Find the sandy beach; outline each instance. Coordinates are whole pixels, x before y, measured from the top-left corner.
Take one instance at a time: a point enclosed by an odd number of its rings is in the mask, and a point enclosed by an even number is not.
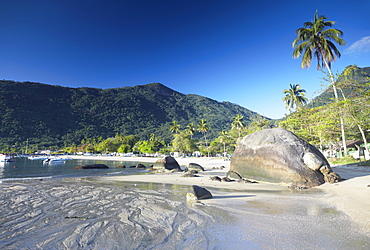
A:
[[[311,189],[293,190],[284,185],[275,185],[264,183],[216,182],[208,179],[212,176],[225,176],[230,166],[230,162],[220,158],[175,158],[181,166],[186,166],[190,163],[197,163],[206,168],[204,172],[199,173],[199,177],[182,177],[183,173],[163,173],[157,174],[145,173],[137,175],[116,175],[100,177],[36,180],[21,182],[4,182],[0,184],[0,249],[7,249],[368,249],[370,240],[369,208],[370,182],[370,171],[368,167],[352,166],[336,166],[332,169],[346,179],[336,184],[325,184]],[[187,202],[185,197],[192,185],[198,185],[206,188],[212,193],[213,198],[194,203]],[[154,163],[158,158],[74,156],[78,159]]]
[[[217,204],[225,206],[230,203],[242,203],[246,201],[246,198],[240,194],[241,192],[258,190],[287,192],[288,187],[283,185],[275,185],[263,183],[253,184],[245,184],[233,182],[220,182],[210,181],[210,176],[225,176],[230,166],[230,161],[220,158],[175,158],[181,166],[186,166],[190,163],[197,163],[204,167],[206,171],[199,174],[199,177],[188,178],[182,177],[183,173],[173,173],[131,176],[107,177],[103,180],[116,181],[145,182],[190,185],[196,185],[218,189],[231,189],[226,192],[215,190],[216,197],[215,199],[201,201],[206,204]],[[343,180],[339,183],[333,184],[326,183],[309,191],[322,191],[321,199],[346,214],[363,229],[365,234],[370,237],[370,167],[362,166],[354,166],[340,165],[338,166],[332,166],[333,170],[340,175]],[[154,162],[158,159],[147,157],[124,157],[124,160],[135,161],[150,162]],[[117,160],[122,159],[122,157],[102,157],[106,160]],[[100,157],[91,157],[91,159],[103,159]],[[218,169],[222,166],[226,167],[223,169]],[[216,198],[223,196],[223,199]]]

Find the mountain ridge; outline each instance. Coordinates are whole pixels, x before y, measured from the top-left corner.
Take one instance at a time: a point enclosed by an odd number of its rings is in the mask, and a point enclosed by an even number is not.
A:
[[[197,124],[201,118],[206,119],[210,127],[209,136],[216,137],[224,129],[229,130],[233,117],[237,114],[243,115],[246,124],[262,116],[242,106],[228,102],[222,102],[194,94],[182,94],[160,83],[154,83],[125,87],[104,89],[84,87],[74,88],[31,82],[20,82],[0,80],[0,91],[4,98],[0,102],[0,113],[3,118],[0,130],[1,143],[9,145],[23,142],[27,140],[45,145],[59,145],[63,143],[79,143],[82,139],[102,137],[107,138],[119,133],[125,135],[135,134],[146,140],[151,133],[164,139],[172,139],[169,129],[173,120],[177,120],[183,130],[190,123]]]

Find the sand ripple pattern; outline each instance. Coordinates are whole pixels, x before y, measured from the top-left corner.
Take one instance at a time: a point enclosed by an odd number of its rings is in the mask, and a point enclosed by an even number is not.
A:
[[[61,181],[36,181],[25,183],[0,183],[0,249],[7,249],[215,249],[220,248],[220,238],[218,234],[223,231],[220,218],[225,222],[225,214],[205,206],[190,206],[185,202],[184,195],[187,190],[185,186],[171,186],[158,188],[158,185],[148,184],[114,183],[107,184],[88,181],[78,181],[65,180]]]

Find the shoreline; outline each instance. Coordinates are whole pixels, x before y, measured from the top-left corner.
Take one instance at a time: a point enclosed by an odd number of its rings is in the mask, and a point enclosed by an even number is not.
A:
[[[197,177],[182,177],[183,172],[165,173],[152,173],[145,171],[133,175],[120,171],[113,175],[101,175],[86,177],[70,177],[45,180],[5,182],[0,185],[0,199],[3,215],[0,221],[4,229],[0,234],[2,248],[38,248],[99,249],[103,246],[107,249],[121,248],[130,249],[162,248],[167,249],[237,249],[241,248],[260,249],[367,249],[370,241],[369,211],[370,177],[370,168],[358,166],[334,166],[333,170],[347,180],[334,184],[324,184],[314,188],[298,190],[289,188],[285,185],[262,183],[219,182],[210,180],[210,176],[224,177],[230,167],[230,162],[221,158],[175,158],[181,166],[196,162],[206,170]],[[116,172],[113,166],[141,162],[145,165],[153,164],[159,158],[82,156],[73,159],[96,160],[107,164]],[[190,191],[192,185],[199,185],[209,190],[213,197],[195,202],[186,200],[186,193]]]
[[[159,183],[183,185],[197,185],[212,189],[215,198],[207,200],[202,200],[202,204],[215,205],[226,207],[228,203],[239,205],[249,201],[245,197],[245,192],[290,192],[286,185],[263,183],[250,184],[233,182],[219,182],[211,181],[209,178],[216,175],[221,177],[225,176],[230,167],[230,161],[219,158],[209,158],[205,157],[199,158],[175,158],[180,165],[187,165],[190,163],[196,163],[202,166],[206,171],[198,173],[199,177],[181,177],[184,173],[168,173],[122,176],[99,177],[99,180],[110,182],[136,182]],[[333,184],[326,183],[316,187],[311,188],[308,192],[323,192],[319,199],[325,202],[348,215],[353,221],[361,227],[366,235],[370,237],[370,223],[368,219],[370,216],[370,167],[340,165],[338,166],[332,166],[333,171],[339,174],[343,180],[341,182]],[[143,157],[118,157],[96,156],[74,156],[73,159],[124,161],[128,161],[152,163],[161,158]],[[222,166],[226,167],[223,170],[218,168]],[[290,191],[299,193],[301,191]],[[258,195],[262,197],[263,193]]]

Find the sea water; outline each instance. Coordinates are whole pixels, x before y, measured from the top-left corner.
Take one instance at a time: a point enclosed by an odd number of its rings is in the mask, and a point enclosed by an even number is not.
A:
[[[114,161],[92,160],[66,160],[65,163],[56,163],[44,164],[42,160],[30,160],[24,156],[20,158],[15,158],[13,162],[0,162],[0,181],[13,180],[25,180],[29,179],[50,178],[79,177],[84,177],[101,176],[123,174],[136,174],[148,172],[142,169],[130,168],[130,166],[135,166],[140,163],[147,167],[153,163],[130,162],[128,161]],[[106,164],[110,169],[75,169],[75,167],[82,165],[86,165],[89,164]],[[124,165],[128,168],[117,168],[118,165]]]

